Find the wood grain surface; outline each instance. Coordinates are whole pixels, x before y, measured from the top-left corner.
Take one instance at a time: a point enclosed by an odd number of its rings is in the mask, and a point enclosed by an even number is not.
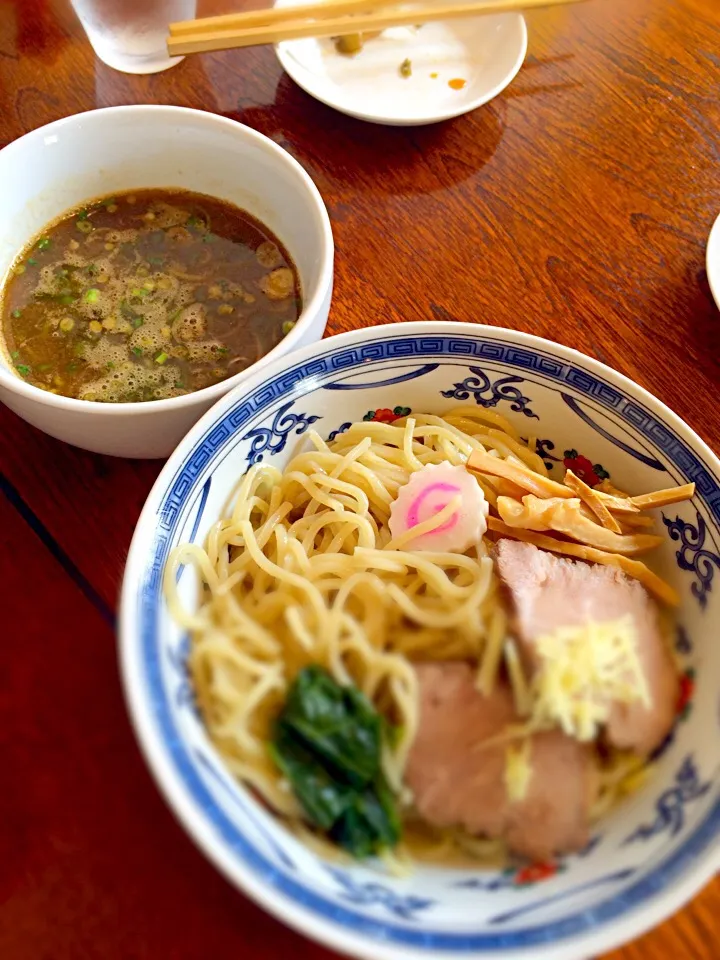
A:
[[[376,127],[343,117],[309,98],[284,75],[269,48],[191,57],[167,73],[142,78],[117,74],[96,60],[73,13],[61,0],[0,0],[0,146],[38,126],[74,112],[115,104],[170,103],[202,108],[248,123],[286,148],[312,174],[330,210],[337,247],[336,286],[328,333],[401,320],[458,319],[523,329],[583,350],[637,380],[681,415],[716,450],[720,450],[718,316],[704,270],[705,239],[720,208],[720,0],[595,0],[571,9],[532,13],[528,60],[509,90],[475,113],[445,124],[413,130]],[[0,959],[7,960],[190,960],[220,956],[319,960],[333,955],[290,932],[231,889],[197,852],[171,817],[150,781],[128,725],[117,677],[113,620],[124,559],[138,513],[161,464],[96,457],[49,439],[0,406],[0,593],[4,613],[0,681]],[[605,960],[720,960],[720,883],[717,879],[675,918]],[[212,0],[200,12],[223,12],[228,6]]]

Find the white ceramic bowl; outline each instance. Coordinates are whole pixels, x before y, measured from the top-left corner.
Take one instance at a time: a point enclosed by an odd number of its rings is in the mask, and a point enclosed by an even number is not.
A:
[[[709,235],[706,252],[706,269],[709,285],[716,304],[720,310],[720,216],[718,216],[714,223]]]
[[[252,377],[217,404],[181,443],[159,477],[140,518],[128,560],[122,596],[121,661],[128,706],[147,761],[171,807],[205,853],[232,882],[285,922],[343,952],[376,960],[499,957],[508,960],[577,960],[603,953],[662,920],[698,890],[720,866],[720,645],[716,642],[720,611],[720,462],[686,424],[643,389],[598,362],[559,345],[513,331],[467,324],[429,322],[378,327],[336,337],[305,349]],[[299,843],[226,772],[196,714],[185,665],[187,640],[170,620],[161,593],[162,570],[169,550],[181,541],[202,542],[242,473],[260,457],[282,468],[311,426],[327,437],[355,420],[398,417],[408,410],[441,413],[459,403],[479,404],[507,415],[527,437],[531,433],[558,477],[568,463],[592,484],[604,473],[633,493],[693,480],[698,485],[695,500],[664,509],[658,520],[665,537],[656,565],[681,594],[676,645],[685,675],[676,728],[657,755],[657,771],[647,786],[597,825],[587,850],[532,870],[504,872],[421,868],[410,878],[396,879],[359,864],[347,867],[325,862]],[[191,605],[196,595],[192,572],[186,568],[179,581],[184,600]]]
[[[312,38],[279,43],[274,49],[283,69],[306,92],[323,103],[355,118],[385,125],[416,126],[440,122],[469,112],[492,100],[512,81],[522,66],[527,50],[527,28],[521,13],[507,13],[480,17],[426,23],[420,29],[404,28],[389,29],[367,43],[357,56],[339,55],[331,38]],[[411,61],[412,76],[405,78],[400,75],[399,66],[407,57]],[[465,82],[461,89],[452,89],[448,83],[459,79]],[[276,5],[290,5],[290,0],[280,0]]]
[[[0,349],[0,400],[29,422],[57,438],[92,451],[127,457],[166,457],[199,416],[250,372],[297,347],[321,338],[327,322],[333,280],[333,240],[327,211],[311,178],[289,154],[266,137],[236,122],[207,112],[176,107],[140,105],[102,109],[62,119],[23,136],[0,152],[0,277],[5,278],[17,254],[44,226],[67,210],[93,198],[126,190],[156,187],[183,188],[223,198],[243,208],[267,225],[286,246],[299,271],[305,305],[294,330],[254,366],[223,382],[182,397],[143,403],[113,404],[82,401],[54,395],[24,382],[14,371],[5,350]]]

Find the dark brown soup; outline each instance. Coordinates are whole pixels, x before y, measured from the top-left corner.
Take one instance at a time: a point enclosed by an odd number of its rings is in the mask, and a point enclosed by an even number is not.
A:
[[[29,382],[48,391],[79,399],[118,402],[144,401],[174,397],[217,383],[249,366],[276,345],[292,328],[302,308],[297,270],[279,241],[262,224],[232,204],[199,194],[155,188],[107,198],[70,213],[46,229],[19,258],[2,295],[2,328],[6,347],[18,373]]]

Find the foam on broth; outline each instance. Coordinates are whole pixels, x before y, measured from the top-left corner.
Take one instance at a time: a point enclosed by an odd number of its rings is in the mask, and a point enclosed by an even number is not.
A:
[[[243,370],[273,348],[292,328],[302,310],[301,292],[297,270],[279,240],[259,221],[228,202],[196,193],[167,189],[147,189],[101,198],[62,216],[35,238],[16,260],[3,290],[0,320],[5,349],[16,372],[28,382],[47,391],[79,399],[114,402],[148,401],[183,395],[221,381]]]

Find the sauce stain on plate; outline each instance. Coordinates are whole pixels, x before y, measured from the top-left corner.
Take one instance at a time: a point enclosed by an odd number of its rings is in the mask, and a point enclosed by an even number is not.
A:
[[[466,80],[462,78],[454,78],[448,81],[448,85],[451,89],[456,90],[462,90],[466,85]]]

